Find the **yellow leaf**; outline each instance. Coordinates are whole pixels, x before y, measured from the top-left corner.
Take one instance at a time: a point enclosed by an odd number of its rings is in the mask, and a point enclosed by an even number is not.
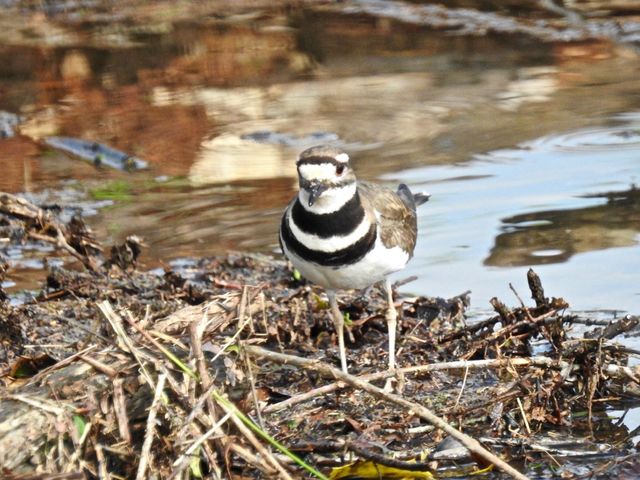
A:
[[[434,475],[428,471],[415,471],[391,467],[379,464],[372,461],[358,461],[350,464],[332,469],[329,478],[331,480],[353,480],[360,479],[365,480],[372,479],[379,480],[380,478],[389,479],[408,479],[406,480],[420,479],[435,480]]]

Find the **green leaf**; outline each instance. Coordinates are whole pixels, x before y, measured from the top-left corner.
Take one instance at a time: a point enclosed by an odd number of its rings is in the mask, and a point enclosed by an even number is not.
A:
[[[328,480],[327,477],[289,450],[269,434],[259,427],[252,419],[236,408],[234,404],[222,396],[215,390],[211,394],[218,404],[222,406],[225,411],[230,411],[234,414],[247,426],[272,446],[278,450],[315,477],[321,480]]]
[[[313,298],[316,304],[316,309],[319,310],[325,310],[330,308],[329,302],[328,301],[324,301],[321,297],[314,293]]]
[[[296,269],[294,268],[292,273],[293,277],[294,280],[299,281],[300,281],[302,277],[300,272]]]
[[[198,449],[193,455],[190,461],[189,467],[190,471],[192,477],[197,478],[203,478],[203,474],[201,468],[200,455],[195,453],[201,449]]]
[[[86,427],[87,423],[85,419],[80,415],[73,415],[72,420],[78,434],[79,439],[84,434]]]

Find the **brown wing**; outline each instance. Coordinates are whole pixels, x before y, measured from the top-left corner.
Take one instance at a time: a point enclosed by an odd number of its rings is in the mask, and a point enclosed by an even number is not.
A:
[[[417,220],[415,210],[406,205],[397,193],[384,187],[366,182],[358,182],[358,188],[362,201],[368,203],[379,212],[378,226],[383,244],[390,249],[397,246],[412,255],[416,243],[417,233]]]

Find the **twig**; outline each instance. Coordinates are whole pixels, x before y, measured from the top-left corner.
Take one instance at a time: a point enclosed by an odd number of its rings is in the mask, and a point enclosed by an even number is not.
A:
[[[97,304],[98,307],[112,327],[118,339],[123,344],[120,346],[122,350],[130,352],[139,364],[144,377],[151,389],[155,388],[155,384],[151,376],[148,372],[144,364],[140,353],[131,340],[124,329],[122,319],[113,309],[109,301],[106,300]]]
[[[91,429],[92,425],[89,421],[85,426],[82,434],[77,444],[73,453],[69,459],[66,469],[67,473],[73,469],[73,465],[77,462],[80,456],[84,451],[84,445],[87,438]]]
[[[103,449],[103,445],[98,442],[95,446],[96,457],[98,464],[98,476],[99,480],[110,480],[111,477],[107,469],[105,456]]]
[[[129,428],[129,421],[126,407],[126,403],[123,388],[123,378],[115,378],[113,381],[113,404],[114,412],[118,425],[119,433],[121,438],[128,445],[132,445],[132,437]]]
[[[521,480],[527,480],[527,477],[512,467],[507,463],[483,447],[478,441],[454,428],[427,408],[421,405],[394,394],[386,392],[382,389],[319,361],[306,359],[290,355],[273,352],[254,345],[244,345],[245,351],[251,355],[264,358],[279,363],[290,364],[339,379],[386,401],[402,406],[458,440],[471,452],[483,458],[514,478]]]
[[[277,470],[269,464],[267,464],[255,455],[248,449],[238,443],[231,443],[229,446],[230,450],[245,460],[248,464],[253,465],[259,470],[263,472],[268,478],[272,478],[277,475]]]
[[[115,378],[118,374],[116,370],[109,366],[93,358],[86,355],[80,355],[79,358],[86,363],[92,366],[96,370],[106,375],[111,378]]]
[[[516,401],[518,405],[521,414],[528,434],[531,435],[531,431],[529,423],[521,400],[520,397],[516,397]]]
[[[464,391],[468,375],[469,369],[470,368],[466,367],[465,370],[461,387],[457,397],[455,403],[454,407],[457,407]]]
[[[168,479],[171,480],[179,476],[186,467],[190,459],[189,457],[207,440],[216,433],[221,433],[220,427],[230,418],[231,414],[227,413],[206,432],[199,437],[191,446],[174,461],[173,465],[174,469]]]
[[[219,416],[216,406],[211,397],[210,389],[212,389],[214,384],[209,373],[202,348],[202,337],[207,324],[208,309],[205,309],[202,316],[198,322],[192,322],[189,329],[193,356],[195,360],[197,370],[200,376],[202,389],[209,393],[204,398],[212,423],[216,424],[217,433],[223,437],[223,432],[219,428],[224,422],[216,422]],[[224,446],[222,441],[218,440],[214,440],[214,445],[219,457],[224,460],[225,456],[223,454]],[[218,478],[222,477],[221,470],[218,464],[214,463],[210,467]]]
[[[59,248],[65,251],[78,260],[88,269],[94,272],[98,272],[99,269],[97,264],[93,258],[88,256],[83,255],[71,246],[67,241],[61,229],[58,225],[52,225],[52,226],[56,232],[56,238],[35,232],[28,232],[29,236],[34,239],[53,244]]]
[[[517,300],[519,301],[521,308],[525,309],[526,307],[525,303],[524,302],[520,296],[511,282],[509,283],[509,287],[514,294]]]
[[[544,295],[544,290],[540,279],[533,269],[529,269],[527,273],[527,279],[532,298],[535,302],[537,307],[543,307],[549,305],[549,301]]]
[[[429,464],[420,462],[400,460],[377,452],[372,449],[373,445],[367,443],[359,440],[357,441],[347,439],[346,441],[332,439],[331,440],[309,441],[305,441],[299,442],[292,446],[292,450],[299,452],[344,452],[349,449],[363,459],[371,460],[378,464],[400,469],[412,471],[429,471],[433,469]]]
[[[43,411],[57,415],[60,415],[67,411],[65,408],[59,407],[51,404],[52,402],[48,400],[31,398],[21,394],[0,395],[0,399],[7,399],[21,402]],[[74,406],[69,410],[75,411]]]
[[[29,380],[28,385],[36,384],[42,379],[48,375],[55,370],[59,369],[72,363],[78,358],[83,355],[93,350],[98,347],[96,345],[92,345],[50,366],[39,372],[35,375]]]
[[[147,420],[146,427],[145,437],[141,451],[140,460],[136,477],[136,480],[143,480],[145,477],[147,467],[149,463],[149,458],[154,436],[157,414],[160,404],[160,399],[163,393],[166,378],[166,374],[159,374],[157,382],[155,392]]]
[[[498,368],[509,367],[528,367],[532,366],[561,369],[578,370],[582,367],[563,361],[548,357],[539,356],[527,358],[510,358],[477,360],[471,361],[465,360],[413,366],[397,369],[397,371],[406,374],[416,374],[447,370],[466,369]],[[309,400],[315,397],[329,393],[346,386],[345,382],[339,381],[300,394],[278,403],[267,406],[263,409],[263,413],[272,413]],[[609,364],[604,367],[604,372],[608,375],[618,377],[627,377],[640,384],[638,377],[640,376],[640,366],[631,367]],[[396,374],[391,370],[355,377],[366,382],[384,379]]]
[[[280,476],[286,480],[294,480],[267,448],[262,445],[249,428],[242,421],[239,417],[234,407],[228,407],[224,402],[217,402],[225,411],[225,412],[230,414],[233,422],[240,432],[253,446],[258,452],[269,464],[275,468]]]
[[[265,431],[265,425],[261,413],[260,406],[255,385],[255,381],[251,364],[251,360],[245,355],[243,355],[244,362],[247,369],[247,376],[249,380],[250,384],[252,398],[254,405],[259,426]]]

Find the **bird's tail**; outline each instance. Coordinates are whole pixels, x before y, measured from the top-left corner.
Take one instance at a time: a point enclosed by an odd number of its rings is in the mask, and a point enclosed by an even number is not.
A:
[[[429,200],[431,194],[421,193],[412,193],[408,186],[404,184],[399,184],[397,191],[398,196],[402,199],[403,203],[415,211],[416,207],[424,203]]]
[[[421,193],[417,193],[413,194],[413,198],[416,205],[417,206],[419,206],[425,203],[430,199],[431,196],[432,195],[424,192],[419,192]]]

